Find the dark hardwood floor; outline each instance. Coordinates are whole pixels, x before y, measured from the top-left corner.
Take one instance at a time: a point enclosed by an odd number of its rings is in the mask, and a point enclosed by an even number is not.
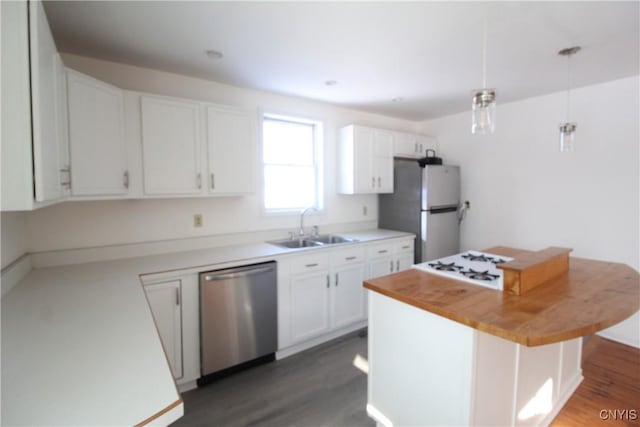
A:
[[[282,360],[250,369],[184,394],[185,414],[174,426],[296,426],[304,427],[327,426],[375,426],[374,422],[366,415],[366,375],[352,365],[356,355],[367,356],[367,340],[354,333]],[[552,427],[608,425],[640,425],[640,350],[594,336],[585,345],[583,351],[583,382],[552,423]],[[601,410],[612,410],[605,415],[608,419],[601,419]]]
[[[373,426],[376,424],[365,414],[367,377],[352,364],[356,354],[367,357],[367,340],[354,333],[287,358],[238,373],[182,395],[185,406],[185,415],[172,426],[299,426]]]

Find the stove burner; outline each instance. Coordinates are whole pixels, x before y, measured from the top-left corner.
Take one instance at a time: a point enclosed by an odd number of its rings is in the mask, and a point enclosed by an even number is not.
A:
[[[462,258],[466,259],[470,261],[485,262],[490,262],[494,264],[498,264],[508,262],[504,259],[483,254],[479,254],[477,255],[472,253],[462,254]]]
[[[493,262],[494,258],[483,254],[477,255],[470,253],[468,253],[461,256],[464,258],[470,261],[489,262]]]
[[[463,269],[463,267],[461,266],[455,265],[455,261],[447,264],[443,263],[440,261],[436,262],[438,263],[429,263],[428,265],[436,270],[443,271],[451,271],[455,272]]]
[[[466,271],[460,271],[465,277],[476,280],[488,281],[492,281],[497,279],[501,276],[488,273],[488,270],[484,271],[476,271],[470,268]]]

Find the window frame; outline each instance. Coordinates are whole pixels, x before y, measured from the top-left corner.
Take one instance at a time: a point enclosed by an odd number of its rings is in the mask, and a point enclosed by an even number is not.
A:
[[[266,200],[266,191],[265,166],[271,164],[264,161],[264,124],[266,120],[271,120],[310,125],[313,127],[313,163],[315,183],[315,199],[313,207],[317,208],[317,214],[324,214],[325,200],[324,167],[324,152],[325,148],[324,129],[325,125],[324,121],[299,115],[269,111],[260,111],[259,142],[259,162],[261,182],[260,188],[261,192],[260,196],[261,210],[264,216],[281,216],[295,214],[310,206],[279,208],[268,208],[265,206]]]

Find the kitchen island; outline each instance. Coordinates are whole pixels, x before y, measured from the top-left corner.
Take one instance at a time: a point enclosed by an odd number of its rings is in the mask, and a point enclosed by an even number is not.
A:
[[[514,295],[428,273],[415,269],[366,281],[365,286],[369,291],[369,358],[368,413],[381,425],[548,425],[583,379],[580,365],[582,337],[616,324],[635,313],[640,307],[639,274],[623,264],[571,258],[569,271],[520,296]],[[494,247],[485,252],[518,259],[530,252],[512,248]]]

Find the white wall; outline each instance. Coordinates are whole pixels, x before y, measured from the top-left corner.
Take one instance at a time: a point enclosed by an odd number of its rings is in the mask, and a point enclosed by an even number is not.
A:
[[[106,201],[92,202],[68,202],[41,209],[28,214],[27,222],[30,235],[29,248],[32,252],[132,243],[250,231],[288,228],[296,229],[297,215],[267,217],[262,213],[260,196],[195,199]],[[417,123],[337,107],[325,103],[315,102],[253,90],[239,88],[200,79],[89,58],[65,54],[63,59],[66,66],[125,89],[193,99],[246,108],[256,111],[260,109],[322,120],[325,126],[325,173],[326,215],[309,217],[308,224],[325,225],[377,221],[377,197],[372,195],[345,196],[336,194],[336,182],[335,169],[337,128],[352,123],[397,130],[414,131]],[[203,213],[204,227],[196,229],[192,227],[194,213]],[[367,206],[367,216],[363,215],[363,206]]]
[[[564,121],[566,93],[557,93],[498,106],[496,133],[489,136],[471,136],[469,112],[421,123],[419,127],[422,132],[437,135],[445,162],[462,166],[462,199],[471,201],[471,210],[462,226],[461,245],[463,249],[480,249],[503,244],[537,251],[551,245],[574,248],[572,256],[620,262],[640,270],[639,206],[640,78],[636,76],[572,91],[572,120],[578,123],[574,153],[558,152],[558,124]],[[637,314],[629,320],[606,332],[611,337],[640,347],[640,318]]]
[[[2,212],[0,216],[0,227],[1,247],[0,251],[1,265],[3,269],[28,251],[28,236],[26,222],[26,213],[22,212]]]

